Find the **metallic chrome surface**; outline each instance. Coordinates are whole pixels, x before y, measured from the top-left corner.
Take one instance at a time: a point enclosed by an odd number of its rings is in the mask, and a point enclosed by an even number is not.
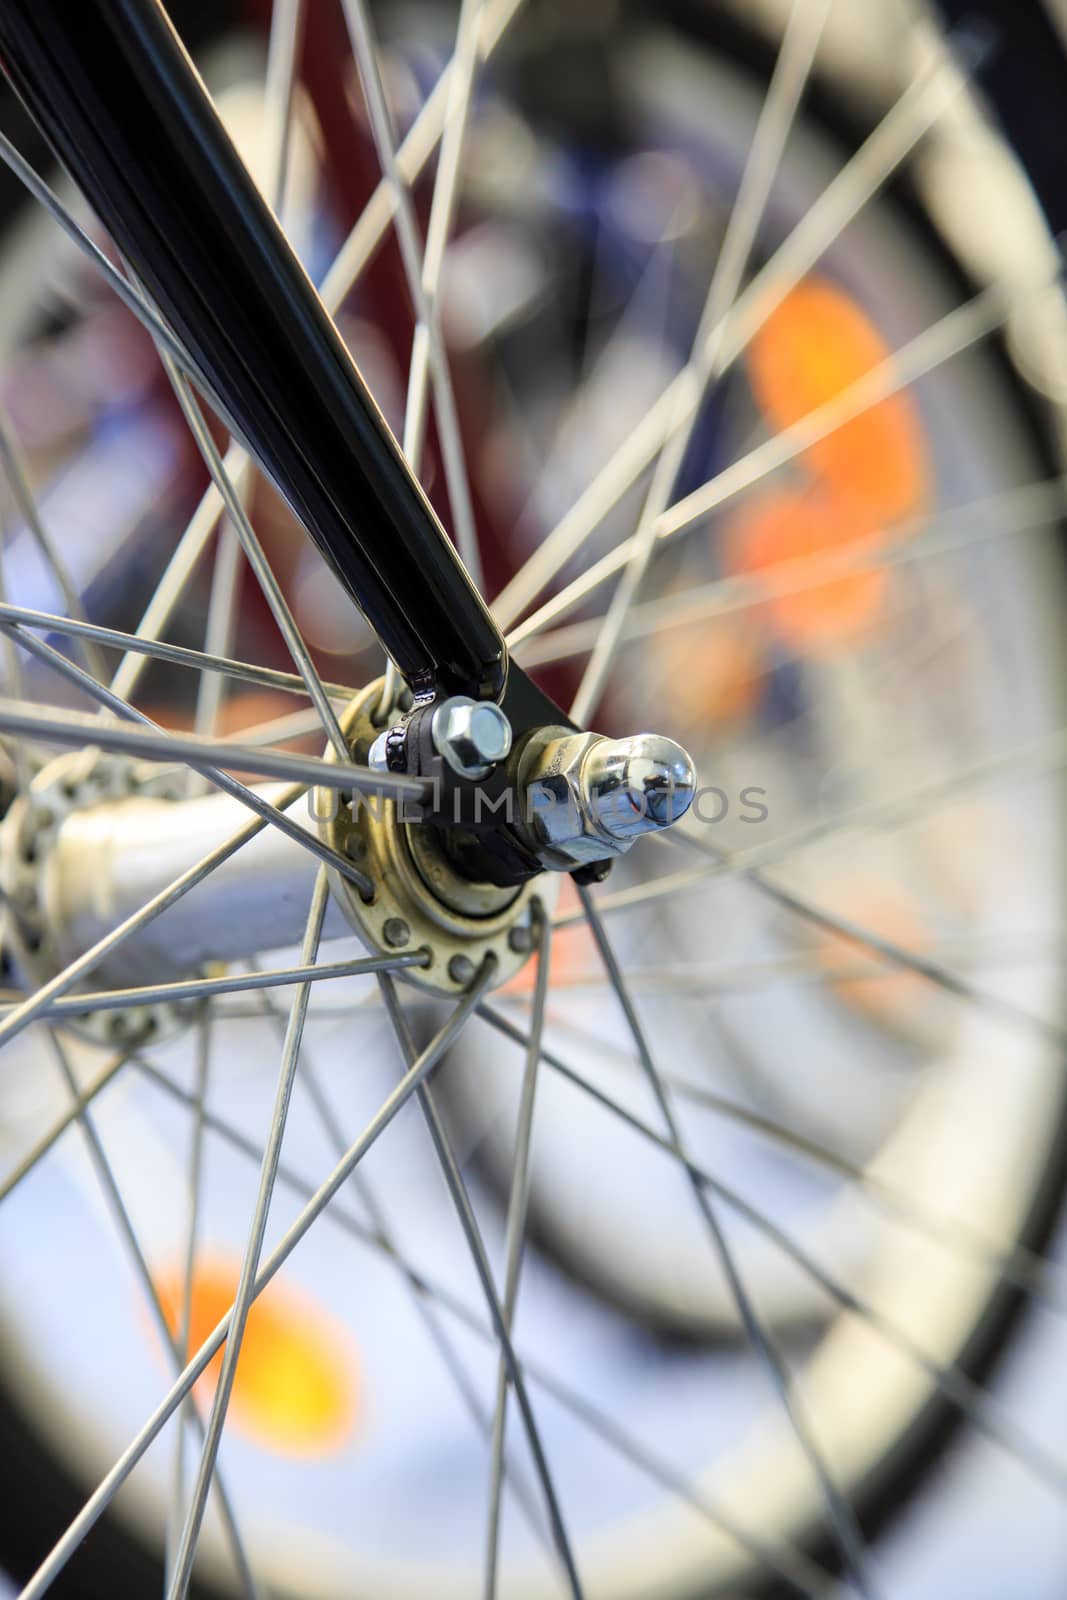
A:
[[[545,866],[561,872],[624,854],[640,835],[670,826],[686,813],[695,794],[696,776],[693,763],[681,746],[661,735],[645,734],[613,741],[596,734],[573,734],[552,728],[530,740],[519,764],[520,825]]]
[[[376,772],[385,773],[389,771],[388,756],[388,745],[392,727],[388,726],[375,736],[370,746],[367,757],[367,765]]]
[[[355,860],[375,886],[369,898],[334,872],[330,884],[349,924],[372,953],[396,952],[399,923],[408,931],[404,950],[426,950],[430,958],[424,967],[411,967],[405,977],[412,985],[438,996],[457,996],[488,956],[494,961],[493,986],[505,983],[524,966],[533,944],[529,936],[533,900],[543,902],[550,917],[557,901],[560,880],[552,874],[541,875],[518,887],[476,882],[461,873],[443,849],[436,829],[405,818],[403,803],[354,796],[352,805],[336,804],[336,790],[321,790],[314,795],[322,839],[334,850]],[[350,744],[357,746],[375,735],[373,719],[381,697],[381,682],[374,682],[361,692],[341,719]]]
[[[130,784],[128,764],[99,757],[86,775],[81,754],[58,757],[35,781],[33,796],[37,817],[26,817],[22,801],[15,802],[0,832],[0,873],[12,910],[9,921],[20,959],[41,981],[84,952],[240,827],[247,813],[238,801],[218,793],[191,800],[180,799],[182,774],[171,774],[169,790],[158,777],[144,790]],[[315,860],[279,830],[268,827],[227,860],[196,889],[131,938],[97,972],[98,984],[123,985],[191,975],[208,962],[234,960],[299,942],[315,872]],[[346,934],[349,929],[333,901],[325,914],[324,939]],[[316,825],[301,805],[291,814],[311,832]],[[257,791],[272,803],[284,790],[268,784]],[[27,844],[32,835],[34,860],[27,859]]]
[[[661,735],[641,734],[628,739],[599,741],[589,752],[580,777],[586,802],[602,827],[621,843],[631,841],[644,833],[661,829],[680,819],[691,806],[697,781],[693,763],[681,745]]]
[[[493,702],[476,702],[465,696],[454,696],[443,702],[434,713],[432,724],[433,743],[438,752],[458,775],[474,779],[485,778],[494,766],[508,756],[512,743],[512,728],[505,713]]]

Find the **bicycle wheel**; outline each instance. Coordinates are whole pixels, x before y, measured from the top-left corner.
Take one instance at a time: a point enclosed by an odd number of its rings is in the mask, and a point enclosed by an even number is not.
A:
[[[842,11],[798,0],[758,39],[722,13],[625,8],[605,44],[603,18],[497,1],[371,17],[353,0],[340,10],[274,6],[265,59],[245,53],[221,109],[256,173],[508,637],[513,669],[612,741],[650,727],[688,750],[703,781],[688,817],[622,851],[599,883],[604,833],[526,821],[537,874],[502,883],[399,804],[428,802],[411,766],[381,770],[399,687],[372,636],[267,484],[226,437],[227,397],[190,361],[215,416],[205,424],[179,363],[190,354],[133,289],[175,386],[145,381],[62,438],[46,426],[61,383],[114,352],[119,322],[42,386],[9,387],[5,455],[14,507],[3,603],[10,768],[0,854],[9,970],[2,1303],[6,1423],[28,1490],[5,1542],[30,1594],[186,1591],[319,1595],[696,1596],[764,1591],[881,1593],[880,1549],[860,1530],[919,1482],[921,1457],[949,1413],[995,1443],[1057,1508],[1067,1478],[1040,1424],[1007,1416],[977,1379],[1017,1291],[1058,1304],[1037,1255],[1062,1184],[1061,820],[1061,299],[1051,238],[1014,153],[981,109],[972,56],[919,7],[873,6],[859,38]],[[117,544],[106,600],[71,574],[58,454],[99,467],[102,440],[168,438],[187,420],[194,434],[136,541]],[[58,336],[54,282],[20,324],[14,372],[38,374]],[[63,342],[93,323],[100,258],[61,278]],[[497,765],[459,713],[431,735],[474,783]],[[58,40],[17,6],[3,48],[31,89],[29,35],[49,57]],[[315,790],[313,813],[286,828],[291,793],[263,776]],[[44,605],[18,555],[34,546],[54,592]],[[156,39],[155,8],[123,0],[130,27]],[[565,755],[541,776],[576,784]],[[395,797],[362,809],[361,784]]]

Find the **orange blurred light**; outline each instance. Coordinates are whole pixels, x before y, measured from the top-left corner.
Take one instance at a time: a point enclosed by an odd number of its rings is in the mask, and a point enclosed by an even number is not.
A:
[[[835,994],[845,1005],[875,1021],[890,1024],[899,1021],[924,1002],[927,988],[917,973],[881,960],[872,950],[839,935],[829,934],[816,947],[816,960],[829,977]],[[913,897],[893,885],[855,884],[847,894],[834,897],[834,910],[848,922],[908,953],[919,954],[930,944],[930,934],[926,920]],[[857,975],[869,968],[869,975]]]
[[[590,930],[584,920],[565,927],[554,929],[551,937],[550,966],[552,986],[560,988],[582,983],[602,975],[603,971]],[[499,994],[518,996],[532,994],[538,962],[532,956],[512,979],[500,987]],[[555,916],[560,918],[579,912],[581,904],[574,886],[567,877],[561,881],[560,894]]]
[[[734,619],[725,616],[712,622],[685,623],[664,630],[655,636],[657,670],[670,685],[671,705],[679,726],[720,727],[743,722],[752,715],[760,696],[764,666],[752,631]]]
[[[776,431],[789,427],[836,396],[892,353],[877,329],[851,296],[825,279],[809,278],[796,287],[768,318],[749,344],[746,361],[751,391],[766,422]],[[878,521],[894,521],[918,510],[925,499],[930,475],[919,410],[911,393],[903,391],[880,402],[811,447],[799,458],[802,464],[841,498]]]
[[[726,527],[722,548],[725,570],[736,575],[768,574],[766,615],[783,638],[801,653],[847,644],[876,624],[884,603],[888,582],[887,569],[875,566],[862,567],[813,585],[799,567],[794,575],[774,572],[781,564],[837,555],[858,539],[869,539],[872,531],[859,514],[828,491],[813,488],[806,491],[770,490],[745,502]],[[781,592],[775,592],[774,578],[781,580]]]
[[[256,1443],[284,1455],[300,1457],[320,1456],[341,1448],[351,1435],[358,1413],[359,1387],[357,1363],[346,1334],[313,1299],[276,1279],[257,1298],[250,1309],[236,1371],[229,1413],[234,1427]],[[188,1344],[192,1351],[202,1344],[234,1302],[240,1274],[239,1259],[213,1254],[199,1259],[193,1275]],[[169,1327],[176,1334],[180,1328],[184,1285],[184,1268],[175,1265],[156,1273],[156,1285]],[[221,1349],[198,1383],[210,1395],[217,1384],[223,1357]]]

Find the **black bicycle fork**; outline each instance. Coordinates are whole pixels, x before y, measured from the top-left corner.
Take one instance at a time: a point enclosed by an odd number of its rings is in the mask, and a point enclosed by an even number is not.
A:
[[[415,692],[501,699],[509,676],[505,644],[317,295],[227,135],[185,51],[157,0],[1,0],[0,57],[16,90],[190,356],[235,428],[276,484]],[[547,720],[567,720],[511,668],[513,711]]]

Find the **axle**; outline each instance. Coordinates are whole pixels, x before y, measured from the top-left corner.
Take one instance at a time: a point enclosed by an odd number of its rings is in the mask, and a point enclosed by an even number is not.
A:
[[[165,798],[150,792],[100,795],[98,766],[95,793],[84,787],[62,815],[60,788],[80,757],[65,757],[54,763],[56,785],[35,784],[34,807],[15,801],[0,834],[0,877],[14,913],[7,939],[43,977],[76,958],[248,823],[250,812],[239,802],[220,792],[197,798]],[[94,973],[94,987],[115,987],[192,976],[211,963],[236,961],[299,943],[304,931],[317,865],[315,859],[281,831],[267,827],[219,866],[203,882],[123,944]],[[331,899],[323,934],[327,940],[351,932],[337,902]],[[312,833],[319,827],[304,801],[289,812]],[[273,803],[285,786],[259,785],[256,792]]]
[[[327,941],[354,931],[373,954],[419,956],[408,979],[435,994],[463,989],[478,964],[491,957],[502,982],[522,965],[535,941],[535,919],[552,914],[562,873],[596,874],[644,833],[668,826],[687,809],[693,795],[693,770],[681,747],[654,735],[615,741],[557,726],[528,734],[510,761],[507,726],[498,707],[446,704],[443,712],[422,719],[432,789],[446,770],[454,786],[430,801],[413,802],[327,787],[311,791],[289,815],[358,869],[358,881],[331,867],[332,892],[322,937]],[[224,793],[188,798],[185,775],[163,766],[132,767],[126,755],[99,752],[56,756],[12,802],[0,828],[0,886],[7,909],[6,943],[20,982],[46,982],[241,831],[250,817],[246,805]],[[267,826],[179,899],[123,942],[92,972],[95,987],[126,987],[194,976],[217,963],[231,963],[300,943],[319,859],[289,835]],[[373,682],[354,698],[344,716],[345,733],[356,750],[373,743],[381,685]],[[502,838],[527,870],[494,873]],[[442,827],[442,814],[451,802],[472,812],[460,827]],[[281,785],[262,785],[255,792],[272,804],[284,793]],[[455,769],[464,763],[485,776],[485,787]],[[480,801],[491,807],[489,826],[479,832]]]

